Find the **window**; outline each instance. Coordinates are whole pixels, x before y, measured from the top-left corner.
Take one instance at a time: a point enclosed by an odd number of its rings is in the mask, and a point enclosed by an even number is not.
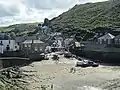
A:
[[[29,49],[31,46],[32,45],[28,45]]]
[[[41,47],[40,50],[41,51],[42,51]]]
[[[118,44],[118,39],[115,39],[115,44]]]
[[[36,47],[33,49],[36,51],[38,51],[38,48]]]
[[[15,46],[15,50],[17,47],[18,46]]]
[[[2,44],[3,44],[2,40],[1,43]]]
[[[25,47],[27,47],[26,43],[24,46]]]
[[[120,38],[119,40],[119,45],[120,43]]]
[[[10,45],[10,41],[9,39],[9,43]]]
[[[10,50],[10,46],[8,45],[7,44],[6,50],[9,51]]]

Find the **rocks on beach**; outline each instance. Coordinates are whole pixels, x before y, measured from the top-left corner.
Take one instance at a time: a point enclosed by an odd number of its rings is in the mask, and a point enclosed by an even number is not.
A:
[[[98,67],[89,67],[85,68],[79,67],[75,67],[76,63],[78,60],[74,58],[66,58],[62,55],[59,55],[59,62],[57,63],[56,64],[54,59],[53,61],[51,56],[49,59],[50,60],[45,60],[38,62],[34,62],[30,65],[22,67],[17,70],[17,72],[14,71],[16,70],[12,70],[12,75],[10,75],[11,78],[16,77],[15,75],[19,73],[18,72],[20,69],[20,73],[22,72],[22,74],[21,74],[18,75],[20,80],[22,81],[23,81],[27,82],[27,86],[25,83],[26,88],[28,88],[28,90],[74,90],[110,90],[119,90],[119,83],[118,83],[120,80],[120,68],[116,66],[117,67],[109,66],[101,66],[101,65]],[[26,75],[24,78],[22,77],[25,75]],[[72,69],[72,72],[69,71]],[[16,74],[14,75],[15,72]],[[25,79],[23,80],[20,79]]]
[[[30,66],[22,67],[22,69],[26,70],[30,70],[35,71],[37,72],[30,72],[35,75],[31,78],[33,78],[37,81],[34,81],[28,85],[28,88],[31,90],[42,90],[41,87],[41,86],[46,87],[46,90],[74,90],[71,88],[81,88],[80,90],[103,90],[108,88],[104,88],[110,85],[106,84],[104,87],[103,83],[108,82],[110,81],[108,80],[112,80],[116,78],[119,78],[120,74],[117,70],[114,70],[112,69],[116,67],[108,66],[101,66],[101,65],[98,67],[88,67],[86,68],[76,67],[75,66],[78,60],[74,58],[64,58],[64,56],[60,55],[59,62],[57,63],[56,64],[54,60],[52,60],[52,57],[47,60],[48,61],[44,60],[40,62],[36,62],[32,63],[32,67]],[[75,73],[73,68],[73,73],[70,73],[70,71],[73,66],[75,69]],[[53,85],[53,89],[51,89],[50,85]],[[118,73],[116,74],[114,76],[114,73]],[[120,89],[115,89],[118,90]],[[87,87],[84,87],[85,86]]]

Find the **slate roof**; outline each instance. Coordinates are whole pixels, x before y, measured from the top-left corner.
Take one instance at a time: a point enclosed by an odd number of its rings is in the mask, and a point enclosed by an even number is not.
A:
[[[114,38],[116,39],[120,39],[120,35],[118,35]]]
[[[79,42],[75,42],[75,45],[76,47],[80,47],[80,43]]]
[[[25,40],[36,40],[37,37],[35,36],[25,36]]]
[[[34,43],[45,43],[39,40],[34,40]]]
[[[22,43],[25,44],[31,44],[32,42],[32,40],[26,40]],[[45,43],[39,40],[33,40],[33,43]]]
[[[111,39],[115,38],[115,36],[109,33],[107,33],[107,34],[97,39]]]
[[[16,42],[22,42],[26,40],[36,40],[38,38],[35,36],[19,36],[15,38]]]
[[[15,38],[15,41],[18,42],[22,42],[26,39],[25,38],[24,36],[19,36]]]

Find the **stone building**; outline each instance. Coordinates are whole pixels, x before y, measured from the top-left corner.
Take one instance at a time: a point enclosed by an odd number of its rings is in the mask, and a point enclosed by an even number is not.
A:
[[[98,38],[98,44],[113,44],[113,40],[115,37],[115,36],[109,33],[108,33],[103,36]]]
[[[117,35],[114,39],[114,43],[117,45],[120,45],[120,35]]]
[[[44,52],[46,47],[45,43],[39,40],[25,40],[22,44],[23,46],[22,51],[23,51],[28,55],[30,53],[43,53]]]

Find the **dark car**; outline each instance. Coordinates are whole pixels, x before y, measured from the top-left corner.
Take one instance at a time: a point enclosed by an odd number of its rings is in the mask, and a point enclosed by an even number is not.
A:
[[[95,63],[92,61],[88,60],[87,62],[89,66],[91,66]]]
[[[49,59],[45,54],[44,60],[49,60]]]
[[[98,67],[99,65],[99,64],[94,62],[92,65],[92,67]]]
[[[54,60],[59,60],[59,56],[55,54],[54,54],[52,58]]]
[[[64,57],[67,58],[71,58],[72,56],[72,54],[68,52],[66,52],[65,54],[64,52]]]

